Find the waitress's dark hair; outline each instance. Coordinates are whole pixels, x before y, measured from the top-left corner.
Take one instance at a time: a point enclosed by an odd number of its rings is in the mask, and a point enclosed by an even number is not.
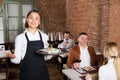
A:
[[[32,9],[34,10],[29,11],[26,17],[25,24],[25,28],[28,28],[29,26],[27,20],[28,16],[33,12],[38,13],[40,17],[40,23],[42,21],[41,18],[42,18],[40,12],[38,10]],[[40,27],[40,26],[41,25],[37,26]]]

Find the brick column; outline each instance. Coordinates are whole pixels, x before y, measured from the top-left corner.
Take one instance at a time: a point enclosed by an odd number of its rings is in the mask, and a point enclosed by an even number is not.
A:
[[[100,47],[101,51],[102,51],[104,46],[106,43],[107,41],[108,43],[109,31],[109,23],[110,19],[109,21],[110,15],[109,16],[110,10],[110,0],[101,0],[101,10],[102,8],[101,13],[101,30],[100,35],[101,33],[101,39],[100,44],[101,42]]]

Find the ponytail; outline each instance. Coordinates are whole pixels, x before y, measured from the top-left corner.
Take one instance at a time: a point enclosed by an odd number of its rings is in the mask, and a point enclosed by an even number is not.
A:
[[[120,80],[120,74],[119,76],[120,72],[120,57],[116,57],[115,59],[114,57],[114,64],[116,72],[117,80]]]

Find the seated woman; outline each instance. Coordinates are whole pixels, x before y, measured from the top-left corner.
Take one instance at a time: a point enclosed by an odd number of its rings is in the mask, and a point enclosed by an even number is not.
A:
[[[120,66],[120,61],[119,50],[117,44],[114,42],[109,42],[105,45],[104,49],[103,53],[104,51],[104,56],[107,60],[108,58],[108,60],[107,64],[104,65],[99,68],[99,74],[98,72],[99,76],[99,79],[97,80],[120,80],[120,74],[119,76],[120,72],[120,69],[119,64]],[[92,80],[91,75],[87,75],[86,78],[86,80],[90,80],[91,79]]]
[[[116,43],[114,42],[110,42],[106,44],[104,48],[104,57],[108,59],[108,63],[107,64],[100,67],[99,72],[99,80],[120,80],[120,74],[119,76],[120,72],[120,66],[119,68],[120,63],[120,59],[118,47]]]

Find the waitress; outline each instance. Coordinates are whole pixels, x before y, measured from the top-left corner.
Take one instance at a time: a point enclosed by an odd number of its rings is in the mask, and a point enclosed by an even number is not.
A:
[[[44,56],[42,55],[37,55],[35,52],[36,50],[46,48],[48,47],[48,42],[47,44],[48,37],[45,33],[41,32],[38,28],[40,25],[41,21],[41,17],[40,13],[36,10],[31,10],[27,15],[26,21],[25,23],[25,27],[26,27],[25,31],[17,36],[15,40],[15,52],[16,53],[12,54],[5,52],[7,56],[11,58],[11,62],[18,64],[20,63],[20,73],[19,80],[50,80],[49,77],[49,75],[46,63],[45,64]]]

